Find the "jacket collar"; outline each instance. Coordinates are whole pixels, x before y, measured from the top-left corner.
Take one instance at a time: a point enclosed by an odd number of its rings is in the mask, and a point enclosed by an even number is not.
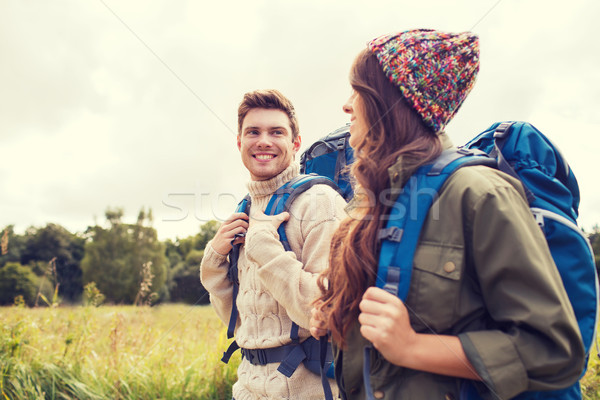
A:
[[[397,196],[408,180],[414,173],[418,167],[415,167],[414,163],[407,163],[408,157],[400,155],[395,164],[388,168],[388,172],[390,181],[390,188],[395,197]],[[454,147],[452,141],[446,133],[442,133],[438,135],[442,145],[442,150],[446,150]]]

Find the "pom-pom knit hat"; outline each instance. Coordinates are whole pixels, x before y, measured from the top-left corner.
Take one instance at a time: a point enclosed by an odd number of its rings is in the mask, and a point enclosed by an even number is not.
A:
[[[479,44],[477,35],[469,32],[455,34],[430,30],[412,30],[395,34],[381,36],[368,43],[368,48],[375,54],[387,77],[398,87],[410,106],[421,115],[425,123],[437,133],[441,132],[457,111],[472,88],[479,68]]]

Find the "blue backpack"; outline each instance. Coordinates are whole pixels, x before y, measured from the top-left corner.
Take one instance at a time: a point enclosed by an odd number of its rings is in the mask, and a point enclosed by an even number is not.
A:
[[[380,232],[381,248],[378,267],[377,286],[394,294],[405,301],[409,289],[414,255],[422,228],[433,200],[431,196],[422,196],[416,209],[411,209],[411,200],[415,193],[432,190],[439,191],[448,177],[459,168],[470,165],[490,165],[522,181],[533,215],[543,231],[576,316],[587,355],[594,341],[598,310],[598,283],[592,250],[588,240],[576,224],[579,201],[579,191],[576,179],[565,160],[555,146],[540,132],[530,124],[522,122],[496,123],[461,148],[445,151],[432,163],[419,168],[404,188],[391,211],[386,227]],[[514,399],[581,399],[581,390],[578,382],[570,387],[559,391],[526,392],[519,395]],[[374,399],[370,383],[369,362],[371,350],[368,346],[365,350],[363,376],[368,399]],[[460,400],[473,400],[481,398],[470,381],[465,381],[460,394]]]
[[[349,129],[349,124],[336,130],[312,144],[300,157],[300,164],[301,168],[300,173],[305,174],[313,173],[322,176],[328,177],[334,181],[340,189],[343,196],[347,202],[353,197],[353,191],[348,172],[345,167],[351,164],[354,160],[354,153],[352,148],[348,142],[350,134]]]
[[[500,170],[520,179],[526,191],[531,211],[544,234],[578,322],[586,353],[586,364],[595,337],[598,318],[598,280],[593,251],[589,241],[577,224],[580,195],[577,181],[567,162],[558,149],[543,134],[530,124],[522,122],[507,122],[495,124],[466,144],[464,148],[481,150],[496,158]],[[524,392],[515,399],[554,399],[569,400],[582,398],[580,384],[578,382],[563,390],[539,392]]]

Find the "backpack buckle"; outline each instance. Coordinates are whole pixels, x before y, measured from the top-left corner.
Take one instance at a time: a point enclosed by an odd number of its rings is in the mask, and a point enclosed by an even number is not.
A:
[[[403,234],[403,230],[396,226],[392,226],[394,227],[383,228],[379,230],[378,236],[378,240],[387,240],[396,242],[400,242],[402,238]]]
[[[268,364],[267,359],[266,351],[263,349],[242,349],[242,353],[245,358],[253,365],[264,365]]]
[[[508,132],[510,128],[514,123],[515,122],[503,122],[496,128],[494,134],[494,138],[499,138],[501,139],[505,137]]]
[[[532,214],[533,215],[536,222],[540,228],[544,228],[545,223],[544,221],[544,217],[541,212],[533,210],[531,210]]]

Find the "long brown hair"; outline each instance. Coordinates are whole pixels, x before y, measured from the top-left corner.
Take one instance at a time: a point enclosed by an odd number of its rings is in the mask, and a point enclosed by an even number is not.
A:
[[[390,211],[384,195],[390,187],[388,169],[402,157],[403,165],[416,167],[434,159],[442,152],[439,138],[423,123],[421,118],[404,100],[399,89],[388,80],[374,55],[366,48],[357,56],[350,73],[351,86],[361,99],[366,117],[370,125],[368,132],[354,148],[356,160],[350,169],[356,181],[355,189],[358,203],[357,212],[343,221],[332,239],[328,269],[319,277],[319,286],[322,291],[323,308],[329,315],[328,326],[335,342],[344,347],[346,334],[352,324],[358,317],[361,298],[367,288],[374,285],[377,271],[379,244],[377,238],[378,232],[385,222],[384,216]]]

